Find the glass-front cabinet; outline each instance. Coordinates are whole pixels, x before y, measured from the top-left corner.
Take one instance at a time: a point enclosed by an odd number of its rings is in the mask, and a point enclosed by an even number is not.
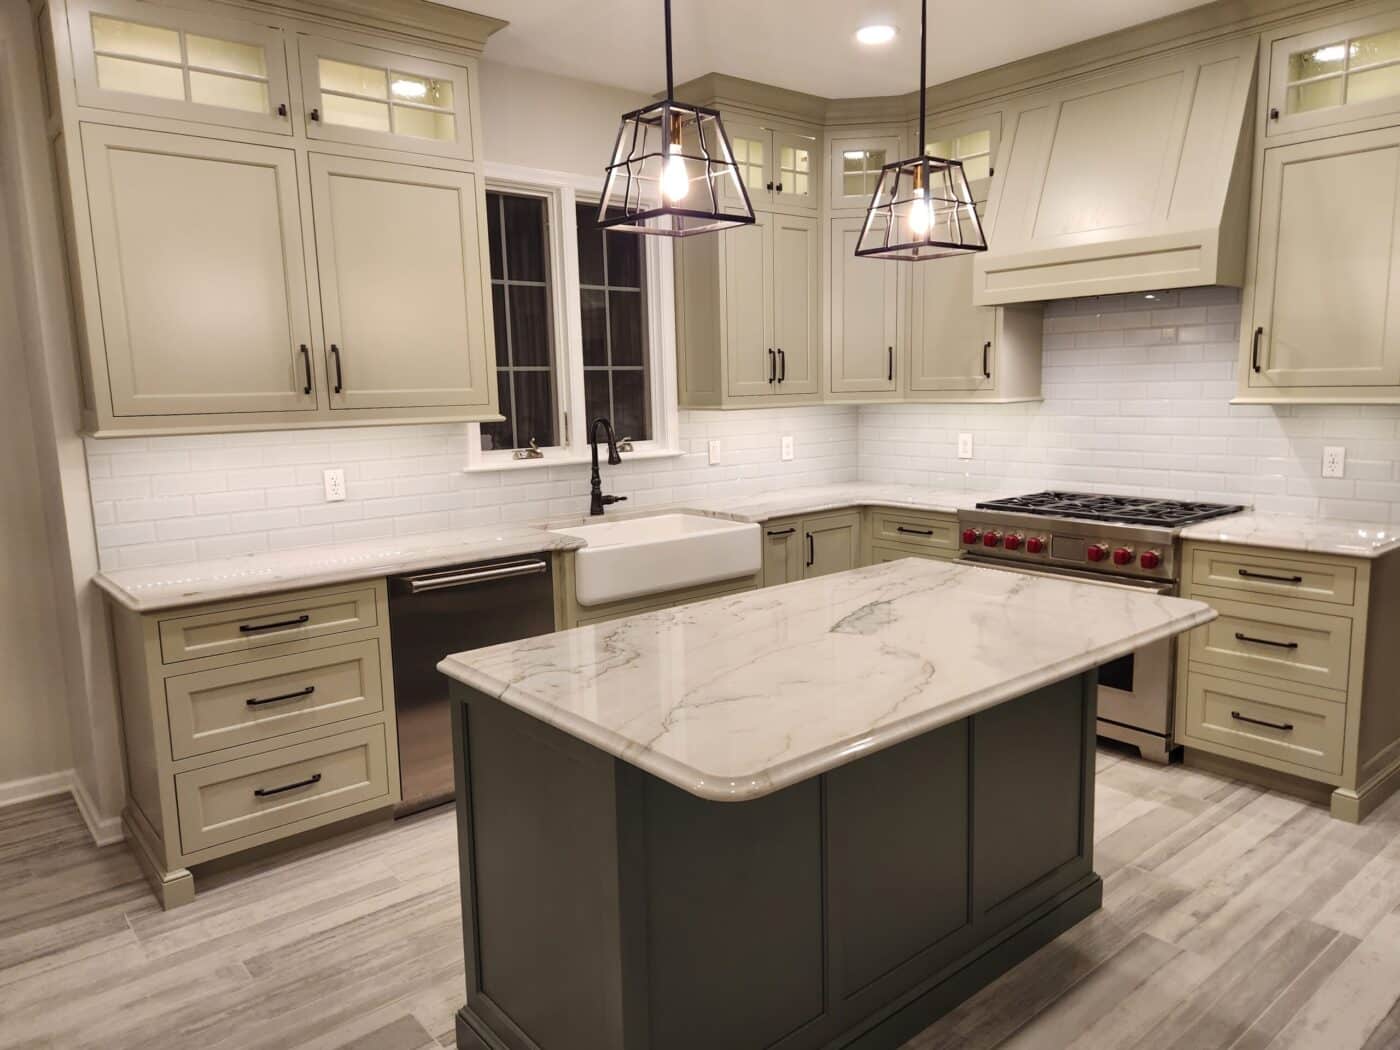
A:
[[[281,31],[197,12],[168,9],[135,0],[73,0],[70,11],[78,100],[84,106],[290,134],[286,59]]]
[[[1272,44],[1271,59],[1268,134],[1273,135],[1308,130],[1400,112],[1400,11],[1278,39]]]
[[[818,207],[818,162],[819,138],[815,133],[778,129],[726,120],[725,127],[739,172],[752,206],[765,209],[816,211]],[[738,195],[730,191],[725,196],[731,199]]]
[[[305,35],[300,40],[301,71],[308,138],[469,159],[472,159],[469,72],[467,68]]]
[[[835,209],[855,209],[867,207],[879,182],[881,170],[884,166],[903,159],[903,138],[898,135],[860,135],[849,137],[834,137],[829,140],[830,163],[831,207]]]

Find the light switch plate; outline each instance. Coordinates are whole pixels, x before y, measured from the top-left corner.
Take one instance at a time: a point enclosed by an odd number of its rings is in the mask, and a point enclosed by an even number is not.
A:
[[[717,465],[721,463],[721,443],[719,439],[708,440],[708,461],[709,465]]]
[[[781,439],[781,461],[792,461],[795,455],[794,440],[793,435],[784,435]]]
[[[1322,476],[1326,478],[1343,478],[1345,474],[1345,464],[1346,448],[1341,446],[1324,446],[1322,462]]]
[[[345,472],[342,468],[324,469],[323,476],[325,500],[329,502],[339,502],[346,500],[346,491]]]
[[[958,435],[957,454],[959,459],[973,459],[973,435],[970,433],[961,433]]]

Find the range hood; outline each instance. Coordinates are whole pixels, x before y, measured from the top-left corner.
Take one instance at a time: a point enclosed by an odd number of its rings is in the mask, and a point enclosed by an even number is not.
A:
[[[1009,107],[987,214],[989,250],[976,258],[974,299],[980,306],[1194,286],[1243,284],[1248,211],[1257,40],[1251,37],[1127,65],[1018,99]]]

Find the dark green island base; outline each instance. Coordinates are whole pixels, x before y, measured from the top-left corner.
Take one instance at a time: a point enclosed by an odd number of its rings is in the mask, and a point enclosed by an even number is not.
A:
[[[467,1000],[457,1016],[457,1042],[462,1050],[803,1050],[810,1048],[893,1049],[1101,906],[1102,882],[1092,869],[1095,675],[1091,670],[749,802],[704,801],[492,698],[452,683]]]

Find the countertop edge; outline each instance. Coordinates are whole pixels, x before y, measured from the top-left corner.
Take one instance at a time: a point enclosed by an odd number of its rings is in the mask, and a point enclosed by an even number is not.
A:
[[[706,801],[721,802],[752,801],[969,716],[1093,668],[1158,641],[1175,636],[1216,619],[1219,613],[1202,602],[1200,611],[1173,624],[1148,630],[1097,651],[1054,664],[1043,671],[943,706],[935,711],[875,730],[879,738],[856,750],[850,739],[777,766],[739,778],[716,776],[674,760],[660,758],[640,750],[632,742],[551,706],[531,703],[528,694],[512,694],[510,687],[449,655],[437,665],[437,670],[456,681],[500,701]],[[713,784],[730,784],[729,788],[717,789]]]

